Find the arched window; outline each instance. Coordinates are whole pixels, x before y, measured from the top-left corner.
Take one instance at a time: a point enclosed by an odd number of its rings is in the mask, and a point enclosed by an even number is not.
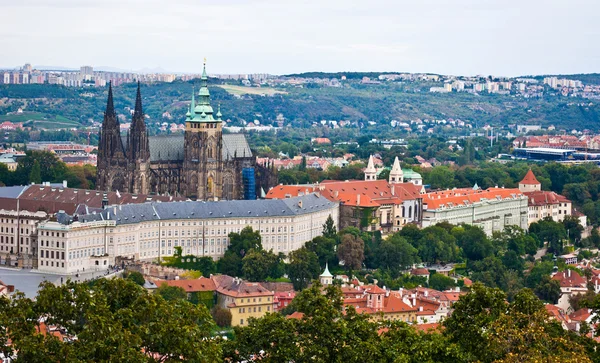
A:
[[[207,191],[212,194],[214,189],[213,181],[213,177],[211,176],[209,176],[207,182]]]
[[[409,211],[408,218],[412,218],[412,206],[409,206]]]

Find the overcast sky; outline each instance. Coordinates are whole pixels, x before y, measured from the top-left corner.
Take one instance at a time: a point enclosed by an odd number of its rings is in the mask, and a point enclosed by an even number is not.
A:
[[[385,71],[426,72],[461,75],[514,75],[600,72],[600,1],[594,0],[389,0],[322,0],[316,1],[264,0],[0,0],[0,67],[16,67],[28,62],[34,65],[78,67],[82,65],[103,66],[135,70],[160,67],[172,72],[200,72],[203,58],[207,57],[209,73],[264,73],[281,74],[311,71]]]

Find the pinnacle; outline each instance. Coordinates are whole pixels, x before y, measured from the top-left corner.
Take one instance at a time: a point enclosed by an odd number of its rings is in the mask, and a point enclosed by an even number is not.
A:
[[[108,97],[107,104],[105,114],[107,116],[116,116],[113,100],[112,84],[110,81],[109,84]]]

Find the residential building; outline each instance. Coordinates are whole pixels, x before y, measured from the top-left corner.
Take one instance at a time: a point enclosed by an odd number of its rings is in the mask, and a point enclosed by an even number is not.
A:
[[[157,280],[154,281],[155,285],[159,287],[165,284],[169,286],[182,288],[186,292],[188,301],[196,304],[200,303],[204,305],[209,309],[213,307],[215,300],[216,286],[213,279],[202,276],[197,279],[193,279]]]
[[[555,280],[559,282],[561,291],[561,295],[556,305],[568,313],[573,311],[569,300],[571,296],[579,294],[584,294],[588,291],[586,279],[577,272],[567,268],[565,271],[561,271],[556,273],[552,276],[552,280]]]
[[[548,217],[557,222],[561,222],[566,216],[572,215],[572,202],[563,196],[551,191],[541,191],[541,184],[530,169],[525,176],[519,183],[519,188],[528,199],[528,225]]]
[[[491,188],[484,190],[477,188],[463,188],[427,193],[422,196],[423,210],[422,226],[427,227],[444,221],[453,224],[467,224],[481,227],[489,235],[497,231],[502,231],[506,225],[516,225],[526,230],[528,224],[528,199],[519,189]]]
[[[258,283],[252,283],[244,281],[238,278],[234,278],[226,275],[218,275],[210,277],[214,282],[217,289],[217,305],[222,308],[229,310],[232,317],[231,326],[247,326],[249,318],[260,318],[266,314],[273,311],[274,292],[268,290]]]
[[[329,216],[338,221],[338,204],[318,195],[312,194],[288,199],[272,200],[201,202],[172,202],[133,204],[107,207],[102,210],[71,218],[64,213],[57,214],[57,221],[46,221],[38,225],[39,250],[38,254],[39,270],[53,272],[71,274],[86,270],[105,270],[110,265],[114,265],[117,257],[151,261],[173,255],[176,247],[181,247],[184,255],[207,256],[217,259],[223,256],[229,244],[228,233],[240,231],[248,225],[261,234],[264,249],[286,254],[302,247],[304,243],[322,234],[323,226]]]

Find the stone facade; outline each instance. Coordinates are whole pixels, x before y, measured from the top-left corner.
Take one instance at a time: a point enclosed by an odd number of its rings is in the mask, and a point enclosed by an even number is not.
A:
[[[428,193],[423,196],[423,212],[422,227],[428,227],[444,221],[457,225],[462,223],[481,227],[489,235],[497,231],[502,231],[506,225],[514,225],[526,230],[528,226],[528,198],[517,189],[491,188],[486,190],[470,189],[464,188]]]
[[[146,128],[139,84],[130,131],[126,137],[121,136],[119,122],[114,108],[112,90],[110,85],[107,105],[100,135],[97,166],[97,190],[149,194],[162,194],[179,195],[200,200],[212,200],[253,199],[259,193],[261,188],[266,189],[276,181],[273,169],[257,164],[243,134],[222,134],[222,116],[220,111],[213,115],[208,87],[208,77],[204,69],[198,94],[199,101],[196,105],[194,93],[185,119],[185,132],[183,136],[171,135],[149,137]],[[243,169],[252,170],[243,177]]]
[[[207,256],[217,259],[223,256],[229,244],[228,233],[239,232],[247,225],[260,232],[263,248],[286,254],[302,247],[304,243],[322,234],[323,226],[330,214],[334,221],[338,221],[338,204],[313,194],[285,200],[228,201],[212,202],[174,202],[150,203],[109,207],[101,212],[82,216],[76,221],[66,221],[60,222],[48,221],[38,224],[38,250],[39,270],[60,273],[73,274],[81,271],[104,270],[115,264],[118,257],[147,261],[155,261],[175,253],[175,247],[181,247],[183,255]]]

